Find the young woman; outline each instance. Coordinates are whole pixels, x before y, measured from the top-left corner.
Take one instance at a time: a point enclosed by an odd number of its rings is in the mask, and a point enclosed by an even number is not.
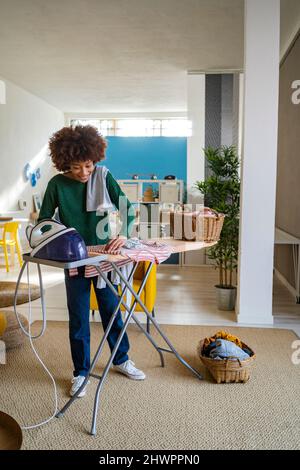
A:
[[[124,222],[118,236],[114,238],[110,238],[110,228],[105,221],[106,214],[100,214],[95,210],[87,210],[87,197],[88,181],[97,170],[95,164],[105,158],[105,151],[107,143],[93,126],[77,126],[73,127],[64,127],[53,135],[50,140],[50,155],[55,168],[60,172],[49,181],[44,197],[39,216],[39,221],[48,218],[52,218],[57,208],[60,221],[67,227],[74,227],[82,236],[87,246],[91,245],[106,244],[106,253],[117,253],[130,235],[130,228],[134,220],[134,211],[130,203],[109,171],[101,183],[106,188],[98,188],[93,186],[95,191],[102,190],[109,196],[110,200],[121,212],[120,217]],[[65,280],[69,318],[69,334],[71,351],[74,367],[72,385],[70,392],[72,397],[81,385],[90,367],[90,342],[89,311],[91,282],[93,282],[98,302],[103,328],[106,329],[118,301],[108,287],[97,288],[98,277],[89,278],[85,277],[85,268],[78,268],[78,275],[71,277],[66,269],[65,274]],[[115,369],[132,379],[141,380],[145,379],[145,374],[135,366],[128,356],[129,346],[128,336],[125,332],[113,362]],[[108,337],[109,348],[112,352],[123,325],[120,309]],[[85,387],[79,396],[84,396],[86,392]],[[125,203],[120,204],[120,198],[125,198]]]

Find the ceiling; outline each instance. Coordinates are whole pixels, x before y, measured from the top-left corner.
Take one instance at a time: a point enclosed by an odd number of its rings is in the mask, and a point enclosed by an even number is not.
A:
[[[36,95],[65,112],[135,113],[150,112],[185,112],[187,104],[186,89],[186,71],[207,70],[241,69],[243,65],[243,0],[24,0],[0,0],[0,75]],[[285,27],[288,29],[291,19],[287,16]]]

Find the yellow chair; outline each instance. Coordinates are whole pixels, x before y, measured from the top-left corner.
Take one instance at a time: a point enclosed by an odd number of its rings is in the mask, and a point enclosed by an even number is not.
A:
[[[22,259],[20,247],[18,240],[18,234],[19,222],[8,222],[4,224],[3,236],[1,241],[0,239],[0,246],[2,246],[4,251],[5,261],[6,267],[6,271],[9,272],[8,251],[8,247],[10,247],[11,258],[12,260],[12,264],[14,264],[14,257],[15,253],[14,249],[16,248],[19,262],[21,267],[23,263]],[[9,238],[7,238],[7,234],[9,234]]]
[[[140,298],[154,318],[155,314],[154,308],[156,299],[156,276],[157,268],[155,263],[152,268],[140,297]],[[135,292],[137,292],[141,284],[143,278],[150,263],[149,261],[145,261],[139,263],[134,274],[133,285]],[[92,284],[90,299],[90,310],[92,310],[93,317],[95,310],[98,310],[98,306],[96,297],[94,289]],[[140,305],[136,304],[135,308],[135,312],[139,312],[143,311]],[[150,321],[147,316],[147,332],[150,333]],[[122,305],[120,310],[125,311],[125,309]],[[121,293],[121,288],[119,285],[119,293]],[[131,304],[131,306],[134,300],[133,295]]]
[[[7,326],[7,322],[5,314],[2,312],[0,312],[0,339],[3,334]]]

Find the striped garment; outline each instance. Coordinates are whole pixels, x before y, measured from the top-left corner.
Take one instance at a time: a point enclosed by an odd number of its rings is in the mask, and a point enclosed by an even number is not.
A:
[[[123,247],[120,251],[120,254],[126,258],[116,262],[117,267],[122,267],[132,262],[148,261],[160,264],[172,255],[172,247],[159,242],[149,240],[141,241],[141,246],[133,248],[127,248]],[[96,245],[92,246],[88,246],[87,249],[89,253],[105,254],[106,245]],[[95,267],[96,266],[89,265],[85,265],[85,277],[92,277],[100,275]],[[111,263],[107,261],[104,261],[100,263],[99,267],[102,272],[108,272],[113,270]],[[75,276],[79,274],[77,268],[73,268],[69,269],[69,276]]]

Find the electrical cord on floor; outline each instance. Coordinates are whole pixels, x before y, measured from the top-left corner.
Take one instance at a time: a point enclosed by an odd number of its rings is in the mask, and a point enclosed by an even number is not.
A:
[[[35,336],[31,335],[31,339],[36,339],[40,337],[44,334],[46,327],[46,311],[45,307],[44,294],[42,278],[41,269],[39,263],[37,266],[39,278],[39,283],[41,300],[42,310],[42,315],[43,321],[41,331]],[[20,328],[27,337],[29,337],[28,331],[24,328],[17,311],[17,300],[19,285],[22,279],[23,273],[26,267],[28,272],[28,262],[26,261],[22,266],[17,280],[14,299],[14,311]],[[29,278],[29,272],[28,275]]]
[[[27,430],[36,428],[46,424],[52,420],[56,415],[58,411],[58,400],[57,389],[55,381],[51,373],[38,354],[35,348],[32,340],[42,336],[45,330],[46,322],[44,303],[43,288],[41,282],[41,275],[40,278],[40,282],[41,296],[43,316],[43,328],[40,334],[34,337],[31,333],[32,307],[31,309],[31,293],[29,279],[29,262],[27,265],[27,273],[28,295],[29,304],[28,325],[28,332],[22,326],[22,329],[26,334],[29,338],[30,343],[33,351],[36,357],[44,369],[51,379],[53,384],[54,390],[54,394],[55,408],[53,414],[46,420],[34,425],[21,426],[22,430]],[[15,306],[15,313],[20,324],[21,323],[19,319],[18,314],[16,311],[16,305]],[[16,291],[15,300],[15,304],[16,304],[17,290]],[[39,273],[40,276],[40,270]]]

